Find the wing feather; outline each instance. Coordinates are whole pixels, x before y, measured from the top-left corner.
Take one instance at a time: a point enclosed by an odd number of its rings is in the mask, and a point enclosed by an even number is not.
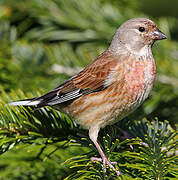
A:
[[[41,107],[47,105],[53,105],[65,103],[80,97],[87,94],[103,90],[103,89],[108,87],[110,84],[107,83],[107,87],[105,83],[105,82],[109,74],[118,63],[118,59],[116,55],[113,55],[112,51],[107,50],[96,59],[83,70],[79,73],[53,90],[42,96],[37,98],[33,99],[31,103],[34,101],[39,102],[36,106]]]

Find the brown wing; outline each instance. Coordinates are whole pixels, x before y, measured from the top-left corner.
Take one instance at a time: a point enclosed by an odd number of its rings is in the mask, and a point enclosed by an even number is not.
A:
[[[41,100],[38,106],[43,105],[53,105],[63,103],[77,98],[83,95],[85,95],[94,92],[100,91],[108,87],[104,84],[111,70],[116,66],[118,62],[118,58],[113,55],[111,51],[106,51],[102,54],[90,64],[82,71],[75,76],[70,79],[59,86],[55,89],[46,94],[45,95],[38,98],[35,100]]]
[[[95,90],[103,86],[112,68],[113,69],[115,67],[118,62],[118,60],[111,54],[112,53],[107,51],[100,56],[88,66],[81,72],[72,80],[76,88],[87,89]]]

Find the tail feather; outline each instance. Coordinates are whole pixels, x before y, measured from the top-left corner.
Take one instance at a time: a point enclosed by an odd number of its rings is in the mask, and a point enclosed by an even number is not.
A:
[[[40,104],[41,100],[36,100],[36,98],[32,98],[34,99],[28,99],[19,101],[13,102],[8,103],[8,105],[15,106],[35,106],[39,104]]]

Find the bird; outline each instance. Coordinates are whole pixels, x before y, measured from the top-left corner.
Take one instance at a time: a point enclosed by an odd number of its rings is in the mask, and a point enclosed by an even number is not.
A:
[[[121,120],[141,105],[148,96],[153,86],[156,74],[156,68],[155,61],[152,54],[152,47],[155,41],[165,39],[167,39],[167,36],[159,30],[158,26],[151,20],[146,18],[134,18],[125,22],[117,29],[107,50],[106,50],[87,66],[77,74],[54,89],[47,93],[39,97],[9,103],[9,105],[18,106],[36,106],[37,108],[41,108],[45,106],[51,106],[67,114],[79,124],[83,128],[88,130],[90,139],[96,147],[100,155],[100,158],[92,157],[91,162],[98,161],[103,162],[103,171],[106,171],[106,165],[107,165],[116,172],[117,176],[121,175],[120,171],[115,168],[116,162],[111,162],[104,153],[97,140],[100,129],[108,125],[111,125]]]

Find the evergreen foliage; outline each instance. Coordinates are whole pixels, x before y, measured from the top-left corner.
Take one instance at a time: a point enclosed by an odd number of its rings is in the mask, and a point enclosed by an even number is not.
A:
[[[175,4],[166,5],[165,10],[172,8],[172,12],[166,11],[166,17],[161,11],[154,11],[154,17],[150,17],[151,10],[154,6],[151,1],[101,0],[29,0],[18,0],[18,3],[13,0],[1,0],[0,5],[0,125],[0,179],[4,180],[9,179],[30,179],[34,180],[39,179],[120,179],[154,179],[158,180],[165,179],[178,179],[176,154],[177,144],[177,136],[176,131],[178,112],[178,47],[177,28],[178,20],[174,14]],[[91,163],[90,158],[99,155],[95,147],[89,139],[87,130],[83,130],[66,115],[49,107],[38,109],[19,107],[10,107],[6,103],[16,100],[38,96],[54,88],[90,62],[108,47],[113,34],[120,24],[133,17],[149,17],[156,22],[169,39],[160,43],[155,44],[153,51],[157,66],[157,79],[150,97],[141,107],[129,116],[116,124],[105,128],[101,130],[98,140],[104,151],[110,160],[118,162],[117,168],[121,171],[123,177],[116,177],[115,172],[108,168],[106,174],[102,170],[102,164],[98,162]]]

